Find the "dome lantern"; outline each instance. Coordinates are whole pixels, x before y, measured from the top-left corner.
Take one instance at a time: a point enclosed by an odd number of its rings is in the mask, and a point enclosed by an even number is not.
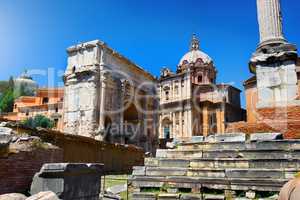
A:
[[[184,55],[181,59],[178,65],[178,69],[179,71],[186,68],[185,66],[189,64],[194,64],[200,61],[202,64],[207,65],[211,64],[213,62],[211,58],[205,53],[200,50],[199,39],[195,36],[197,35],[193,34],[192,39],[190,44],[190,48],[189,52]]]

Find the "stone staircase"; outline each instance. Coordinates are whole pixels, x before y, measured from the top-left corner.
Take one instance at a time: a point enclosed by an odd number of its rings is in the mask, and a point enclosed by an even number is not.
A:
[[[187,199],[238,199],[237,196],[248,196],[244,199],[254,199],[255,193],[260,194],[269,194],[278,193],[283,185],[297,173],[300,168],[300,140],[267,140],[262,139],[253,141],[244,139],[240,141],[232,140],[233,135],[229,135],[224,141],[215,140],[210,142],[206,141],[190,143],[183,143],[179,145],[174,149],[158,149],[155,158],[145,158],[145,166],[138,166],[134,167],[131,181],[135,190],[132,199],[136,200]]]

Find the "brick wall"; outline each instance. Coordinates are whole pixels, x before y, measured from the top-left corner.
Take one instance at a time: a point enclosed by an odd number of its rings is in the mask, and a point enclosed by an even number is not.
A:
[[[34,174],[38,172],[44,163],[57,162],[63,162],[63,154],[62,150],[58,149],[45,149],[47,150],[39,149],[31,151],[21,151],[16,153],[12,153],[4,157],[0,155],[0,194],[11,193],[17,192],[22,193],[27,192],[30,187]]]
[[[61,132],[50,130],[41,129],[37,130],[27,128],[21,126],[11,126],[9,127],[20,133],[27,133],[28,135],[40,137],[44,142],[50,143],[62,149],[63,151],[63,162],[84,163],[104,163],[104,169],[106,174],[119,174],[132,173],[132,166],[139,166],[144,165],[144,149],[131,145],[112,144],[99,141],[95,140],[91,138],[77,135],[65,134]]]
[[[234,123],[229,124],[226,132],[243,132],[248,134],[255,133],[275,132],[279,132],[283,133],[285,138],[290,139],[296,139],[300,138],[300,106],[293,106],[289,107],[275,108],[270,108],[258,109],[257,112],[259,119],[257,123],[242,122]]]

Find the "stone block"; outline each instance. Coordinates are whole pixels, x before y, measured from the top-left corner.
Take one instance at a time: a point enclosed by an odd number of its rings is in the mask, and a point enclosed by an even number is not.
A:
[[[253,178],[251,179],[260,178],[265,178],[280,179],[284,178],[284,174],[283,171],[279,170],[261,169],[226,169],[225,171],[226,177],[231,178]]]
[[[246,141],[246,135],[243,133],[227,133],[225,134],[220,134],[208,136],[206,139],[207,142],[242,142]]]
[[[137,181],[133,181],[132,184],[135,188],[161,188],[164,184],[164,182],[150,180],[146,180],[142,181],[143,180],[139,180]]]
[[[300,161],[296,160],[285,159],[269,160],[262,159],[259,159],[255,160],[251,160],[251,162],[249,162],[249,168],[258,168],[273,169],[277,169],[294,168],[298,168],[300,165]]]
[[[214,162],[214,160],[192,160],[190,163],[190,167],[193,168],[213,168],[215,167]]]
[[[6,122],[1,122],[0,125],[0,127],[4,127],[7,126],[8,123]]]
[[[142,166],[134,166],[133,169],[132,175],[135,176],[144,176],[146,173],[146,167]]]
[[[221,170],[215,169],[211,168],[213,169],[190,169],[187,174],[188,176],[193,177],[200,177],[217,178],[224,178],[225,176],[225,170]]]
[[[167,188],[167,193],[175,194],[178,193],[178,188]]]
[[[191,137],[191,143],[199,143],[204,141],[204,136],[195,136]]]
[[[132,200],[156,200],[157,198],[157,194],[153,193],[133,193],[132,196]]]
[[[254,199],[255,199],[256,195],[257,194],[253,191],[247,191],[245,196],[247,197],[245,198]]]
[[[205,194],[204,196],[204,200],[225,200],[225,196],[223,195],[219,195],[209,194]]]
[[[0,127],[0,135],[4,134],[5,135],[11,135],[12,133],[12,129],[10,128],[4,127]]]
[[[158,200],[179,200],[180,196],[179,194],[159,194],[158,196]]]
[[[163,149],[157,149],[156,153],[156,157],[159,158],[166,158],[167,156],[167,150]]]
[[[237,159],[229,159],[227,160],[216,160],[215,163],[215,168],[219,168],[223,169],[230,168],[249,168],[249,162],[247,160]]]
[[[251,134],[250,137],[250,141],[267,141],[279,139],[282,139],[283,137],[281,133],[254,133],[256,134]]]
[[[34,176],[32,184],[30,193],[33,195],[37,194],[42,191],[53,191],[61,199],[67,200],[72,199],[78,199],[83,200],[87,199],[92,200],[98,200],[100,192],[101,184],[101,176],[103,173],[103,164],[83,164],[61,163],[52,163],[50,164],[44,164],[39,173]]]
[[[156,158],[172,158],[176,159],[197,158],[201,158],[202,156],[202,151],[200,150],[179,150],[176,149],[172,150],[162,150],[158,151],[157,149],[157,154]]]
[[[209,143],[203,146],[203,149],[206,150],[214,149],[215,150],[245,150],[246,148],[246,144],[244,142],[240,142],[239,141],[235,142],[225,142],[213,143]]]
[[[180,200],[202,200],[202,195],[200,194],[182,194],[180,198]]]
[[[159,165],[159,159],[150,157],[149,158],[145,158],[145,166],[150,166],[155,167]]]
[[[111,194],[101,194],[100,197],[101,200],[122,200],[122,199],[119,195],[113,194],[109,193]]]
[[[44,191],[46,192],[40,192],[26,199],[27,200],[59,200],[58,196],[53,192],[49,191]]]
[[[0,200],[24,200],[28,198],[25,196],[25,195],[17,193],[9,193],[11,194],[6,194],[0,195]]]
[[[174,149],[176,146],[177,145],[173,142],[167,142],[166,145],[167,148],[170,149]]]
[[[127,191],[128,187],[127,189],[127,184],[123,184],[119,185],[111,186],[112,187],[107,188],[105,192],[115,195],[119,194],[123,192]]]
[[[204,158],[206,159],[192,160],[191,159],[190,167],[193,168],[217,168],[221,169],[230,168],[249,168],[249,161],[245,159],[233,158]]]
[[[146,175],[149,176],[185,176],[187,173],[187,169],[183,168],[167,167],[147,167],[146,170]]]
[[[181,159],[161,159],[159,162],[159,166],[162,167],[173,167],[188,168],[190,164],[190,161],[189,160]]]
[[[0,134],[0,147],[3,146],[8,146],[9,144],[12,140],[12,136],[7,134]]]

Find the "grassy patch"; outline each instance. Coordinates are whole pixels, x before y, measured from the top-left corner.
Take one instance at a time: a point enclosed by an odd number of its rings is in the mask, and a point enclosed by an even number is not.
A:
[[[113,175],[109,176],[105,176],[105,180],[104,182],[104,177],[102,180],[102,184],[104,184],[105,189],[112,187],[112,186],[121,185],[127,184],[128,175]],[[123,200],[127,200],[127,191],[123,192],[120,195],[122,199]],[[105,182],[105,184],[103,183]]]

